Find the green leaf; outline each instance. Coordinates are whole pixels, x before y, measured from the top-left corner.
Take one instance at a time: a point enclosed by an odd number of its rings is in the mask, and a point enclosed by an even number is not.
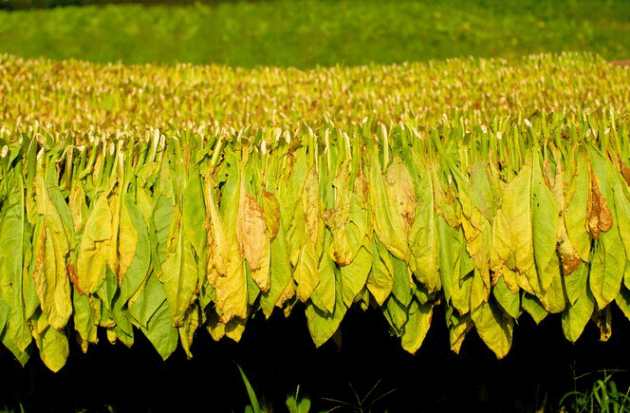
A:
[[[532,169],[531,198],[532,224],[533,249],[536,266],[540,279],[541,287],[542,291],[547,291],[555,278],[559,277],[559,266],[556,251],[557,237],[559,229],[559,220],[558,207],[554,195],[544,182],[542,173],[540,167],[539,157],[536,153],[533,158]],[[551,270],[546,269],[551,265]]]
[[[369,185],[370,201],[372,208],[372,215],[374,230],[379,239],[388,249],[392,254],[400,260],[407,261],[409,256],[409,249],[406,237],[409,231],[405,231],[403,223],[403,219],[397,207],[396,202],[391,196],[384,178],[379,168],[378,156],[374,154],[371,164]]]
[[[528,293],[524,292],[521,299],[521,303],[522,307],[532,318],[538,325],[548,314],[547,310],[544,307],[536,297]]]
[[[379,251],[378,241],[373,236],[372,243],[372,268],[367,280],[367,288],[373,296],[378,304],[382,306],[391,293],[394,284],[393,267],[391,259],[391,254],[388,254],[384,246],[381,248],[385,251]]]
[[[98,321],[90,304],[88,296],[74,292],[73,296],[74,312],[74,328],[78,334],[77,337],[79,344],[83,352],[86,353],[90,343],[96,344],[98,342],[97,331]]]
[[[566,295],[564,289],[564,285],[561,274],[560,263],[557,255],[554,255],[545,272],[546,275],[540,277],[543,278],[551,278],[551,283],[539,299],[542,305],[546,308],[549,313],[560,313],[566,308]]]
[[[271,258],[270,266],[271,270],[270,274],[271,278],[270,287],[268,291],[262,293],[261,300],[261,305],[266,318],[270,317],[276,304],[289,283],[292,282],[291,266],[289,260],[289,251],[286,244],[286,238],[284,226],[280,223],[277,234],[270,246]],[[320,271],[320,280],[322,275]],[[334,288],[333,290],[333,298],[334,296]]]
[[[372,266],[372,255],[366,248],[361,247],[354,261],[350,264],[340,268],[340,273],[342,285],[343,297],[344,302],[347,307],[351,306],[355,298],[364,287],[367,281],[368,276]],[[407,266],[403,264],[406,272]],[[396,280],[394,280],[394,287],[396,284]]]
[[[172,319],[166,299],[164,299],[149,321],[148,327],[140,326],[140,329],[153,345],[164,361],[176,350],[178,342],[178,329],[172,326]]]
[[[335,276],[336,268],[335,264],[328,254],[322,254],[318,268],[318,272],[320,281],[311,296],[312,303],[325,313],[332,314],[335,306],[336,286]],[[325,235],[324,247],[325,249],[331,245],[332,241],[332,237],[330,231],[327,231]],[[350,303],[345,304],[349,306],[352,302],[351,300]]]
[[[309,331],[316,347],[319,347],[330,339],[338,329],[341,322],[347,311],[347,308],[343,301],[343,294],[340,280],[336,280],[335,287],[335,305],[332,314],[324,312],[311,303],[307,303],[305,311]],[[335,270],[336,277],[339,277],[339,271]]]
[[[246,387],[247,393],[254,413],[263,413],[259,403],[256,395],[250,383],[241,367],[237,364],[240,373],[244,383]]]
[[[65,326],[72,313],[72,307],[67,267],[67,258],[70,251],[70,245],[68,237],[68,229],[64,227],[60,214],[49,196],[49,190],[53,192],[58,189],[48,186],[41,173],[37,177],[37,205],[39,217],[34,236],[35,242],[35,267],[33,273],[38,298],[43,312],[54,329],[60,329]]]
[[[441,286],[440,274],[439,272],[440,248],[437,224],[437,219],[433,185],[429,172],[423,163],[419,169],[420,173],[418,185],[419,196],[415,214],[416,218],[414,223],[410,230],[409,237],[409,246],[411,254],[409,264],[417,280],[425,285],[430,292],[438,290]]]
[[[10,181],[9,194],[0,216],[0,289],[7,306],[8,316],[4,338],[11,341],[20,353],[24,352],[32,340],[28,319],[30,315],[26,307],[24,285],[29,279],[25,279],[24,262],[26,249],[30,247],[26,237],[30,237],[28,225],[25,214],[24,195],[24,188],[20,175],[16,175]]]
[[[578,150],[576,171],[576,175],[567,191],[565,199],[565,210],[564,219],[568,236],[571,243],[577,251],[580,257],[584,261],[590,261],[591,238],[587,231],[587,207],[590,189],[590,176],[587,158],[584,152]]]
[[[407,322],[409,317],[407,305],[402,303],[392,294],[387,300],[384,305],[381,309],[384,315],[396,334],[396,335],[401,336],[404,331],[404,327]]]
[[[406,324],[404,326],[404,332],[402,336],[402,345],[403,349],[413,354],[417,352],[421,346],[427,334],[431,324],[433,312],[433,303],[429,302],[425,304],[419,304],[417,300],[413,300],[409,309],[409,317]]]
[[[595,301],[584,284],[584,291],[573,304],[569,305],[562,313],[562,327],[565,337],[572,342],[576,342],[581,335],[586,325],[591,318],[595,307]]]
[[[180,213],[177,206],[173,222],[171,235],[169,235],[169,244],[166,262],[163,265],[163,271],[160,277],[160,281],[164,284],[167,299],[173,320],[173,325],[177,327],[182,326],[184,317],[189,306],[194,302],[198,290],[199,278],[199,273],[198,262],[192,244],[185,238],[185,233],[180,223]]]
[[[518,175],[505,187],[501,207],[497,212],[493,225],[492,254],[491,268],[497,273],[505,263],[511,269],[520,273],[524,273],[534,265],[534,255],[532,221],[532,172],[531,159],[528,159]]]
[[[520,315],[520,292],[513,293],[508,287],[505,282],[504,277],[500,277],[493,289],[492,292],[493,295],[497,301],[501,306],[505,312],[515,319],[517,319]]]

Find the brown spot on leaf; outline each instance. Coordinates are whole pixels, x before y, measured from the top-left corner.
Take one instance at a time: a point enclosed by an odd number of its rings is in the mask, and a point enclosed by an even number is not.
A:
[[[302,203],[303,213],[306,223],[306,227],[313,243],[317,243],[317,228],[320,212],[320,201],[319,178],[315,168],[312,168],[309,172],[306,178],[303,189],[302,198]]]
[[[237,236],[241,252],[243,256],[248,262],[252,271],[255,271],[261,268],[268,239],[267,227],[263,210],[252,196],[242,188],[237,217]]]
[[[391,196],[395,197],[397,208],[403,220],[403,224],[407,233],[408,233],[415,220],[415,216],[416,200],[414,190],[414,183],[409,172],[405,166],[401,158],[395,157],[386,174],[386,182],[391,192]]]
[[[613,221],[611,212],[608,207],[607,202],[600,190],[599,185],[599,181],[591,169],[591,189],[589,193],[587,209],[587,229],[594,239],[599,239],[601,231],[607,232],[612,226]]]
[[[70,280],[79,294],[84,295],[85,295],[85,292],[80,289],[78,279],[74,265],[70,262],[67,266],[67,272]]]
[[[622,161],[620,156],[619,155],[618,162],[619,160],[620,170],[621,174],[628,186],[630,186],[630,168]]]

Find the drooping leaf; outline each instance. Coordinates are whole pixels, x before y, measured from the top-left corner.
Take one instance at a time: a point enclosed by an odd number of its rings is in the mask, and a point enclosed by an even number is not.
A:
[[[471,314],[472,319],[479,335],[489,348],[494,352],[498,359],[505,357],[510,349],[512,344],[514,322],[513,318],[506,314],[500,309],[489,303],[484,303]]]
[[[409,309],[409,318],[404,327],[404,332],[402,336],[402,348],[414,355],[421,346],[427,334],[431,324],[433,312],[433,303],[420,304],[415,300],[413,300]]]

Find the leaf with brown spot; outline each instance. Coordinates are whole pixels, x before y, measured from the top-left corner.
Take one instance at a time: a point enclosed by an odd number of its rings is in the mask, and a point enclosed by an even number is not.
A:
[[[205,192],[206,220],[205,224],[207,233],[207,247],[208,251],[207,278],[210,285],[216,286],[218,277],[224,277],[228,266],[229,256],[229,248],[227,239],[218,210],[214,194],[214,189],[211,182],[211,177],[207,177],[207,186]]]
[[[414,192],[414,183],[412,178],[402,159],[398,156],[395,156],[391,164],[388,168],[385,177],[390,197],[395,200],[395,204],[402,219],[403,227],[407,236],[415,220],[415,216],[416,200]]]
[[[317,172],[314,167],[309,172],[306,178],[302,192],[302,208],[308,236],[313,244],[318,244],[318,223],[320,216],[321,207],[319,183],[319,177]]]
[[[558,207],[558,214],[559,218],[557,240],[557,252],[561,261],[562,270],[564,275],[570,274],[579,266],[582,261],[577,251],[571,242],[568,235],[565,220],[565,194],[562,165],[558,151],[553,149],[553,153],[556,163],[556,169],[555,178],[551,189]],[[551,176],[552,172],[549,165],[548,158],[544,163],[544,167],[547,175]]]
[[[578,151],[576,164],[574,168],[575,172],[564,196],[563,226],[566,230],[567,236],[571,244],[575,249],[580,258],[584,261],[589,261],[592,239],[588,230],[588,209],[590,194],[590,187],[591,175],[587,157],[583,151]]]
[[[265,216],[263,209],[257,202],[245,189],[243,181],[241,184],[239,206],[236,224],[236,235],[239,243],[241,254],[247,261],[252,272],[252,277],[260,289],[264,292],[268,291],[270,286],[270,265],[269,261],[270,257],[270,245]]]
[[[601,231],[606,232],[612,227],[613,222],[613,218],[606,199],[600,190],[599,180],[591,168],[591,184],[588,201],[587,210],[587,228],[594,239],[599,239]]]

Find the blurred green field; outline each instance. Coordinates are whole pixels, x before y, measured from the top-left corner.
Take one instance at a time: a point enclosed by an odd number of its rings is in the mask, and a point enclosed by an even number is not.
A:
[[[113,5],[58,8],[43,10],[0,11],[0,51],[25,57],[74,58],[97,62],[119,61],[135,64],[150,62],[172,64],[185,61],[197,64],[217,63],[243,67],[266,66],[292,66],[303,68],[319,65],[358,65],[373,62],[383,64],[470,56],[489,57],[500,56],[509,58],[537,52],[590,51],[609,59],[630,58],[630,2],[593,0],[554,1],[526,0],[521,1],[477,0],[466,1],[358,0],[321,1],[315,0],[277,0],[265,2],[229,2],[216,5],[193,4],[185,7],[129,5]]]

